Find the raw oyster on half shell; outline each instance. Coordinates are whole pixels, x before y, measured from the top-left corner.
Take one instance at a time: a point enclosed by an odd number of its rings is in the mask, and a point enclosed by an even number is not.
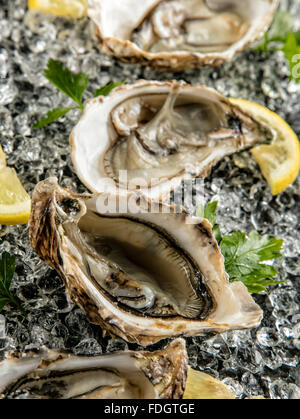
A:
[[[50,178],[36,185],[32,199],[32,212],[30,222],[30,238],[32,246],[39,256],[58,272],[65,283],[68,295],[85,312],[92,323],[98,324],[111,335],[116,335],[130,342],[135,342],[145,346],[166,338],[198,335],[205,332],[221,332],[234,329],[243,329],[259,326],[263,313],[241,282],[230,283],[224,267],[224,259],[212,232],[212,226],[207,220],[192,216],[184,212],[178,213],[175,207],[149,201],[141,195],[116,196],[101,194],[93,197],[76,194],[59,186],[56,178]]]
[[[155,67],[162,70],[179,71],[197,66],[207,65],[218,65],[225,61],[229,61],[239,52],[243,50],[262,36],[269,26],[280,0],[130,0],[89,0],[88,14],[95,23],[103,52],[127,62],[134,62]]]
[[[166,197],[187,178],[206,177],[210,172],[212,167],[225,157],[273,136],[268,127],[264,126],[214,90],[203,86],[194,86],[175,81],[168,82],[140,81],[132,85],[127,85],[117,88],[107,97],[101,96],[89,101],[79,122],[73,130],[70,139],[72,160],[77,174],[83,183],[93,192],[115,192],[116,187],[121,190],[139,191],[150,198],[159,199]]]
[[[185,388],[187,373],[187,356],[184,339],[177,339],[164,349],[152,352],[144,351],[136,352],[132,351],[94,356],[77,356],[44,348],[36,352],[18,353],[10,353],[5,360],[0,363],[0,398],[13,399],[167,399],[177,399],[182,398]]]

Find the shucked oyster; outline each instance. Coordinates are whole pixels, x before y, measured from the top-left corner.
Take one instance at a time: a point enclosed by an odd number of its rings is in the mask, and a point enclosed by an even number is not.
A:
[[[97,26],[102,48],[105,53],[115,56],[127,62],[136,62],[146,65],[151,65],[163,70],[177,71],[201,65],[218,65],[225,61],[231,60],[236,54],[261,37],[270,24],[280,0],[130,0],[89,0],[88,14]]]
[[[202,86],[193,86],[180,82],[157,82],[139,81],[132,85],[126,85],[114,90],[108,97],[99,97],[89,102],[81,119],[73,131],[70,138],[72,159],[77,173],[82,182],[93,192],[101,192],[117,188],[141,192],[152,198],[161,198],[180,185],[183,179],[196,176],[205,177],[210,173],[210,169],[225,156],[251,146],[270,135],[266,128],[249,116],[238,107],[212,89]]]
[[[50,178],[36,185],[32,199],[32,212],[30,222],[30,241],[37,254],[59,273],[64,281],[69,295],[87,315],[91,322],[99,325],[111,334],[145,346],[165,338],[197,335],[207,331],[216,332],[254,327],[261,322],[262,312],[241,282],[230,283],[224,269],[224,260],[212,232],[212,227],[207,220],[181,213],[176,213],[175,208],[161,203],[148,202],[141,196],[133,195],[113,197],[104,194],[91,198],[76,194],[58,186],[56,178]]]
[[[13,353],[0,363],[0,398],[17,399],[23,398],[36,399],[161,399],[170,398],[177,399],[183,396],[186,382],[187,370],[187,356],[184,339],[176,339],[165,349],[153,352],[144,351],[136,352],[131,351],[92,357],[80,356],[44,349],[37,352],[22,353]]]

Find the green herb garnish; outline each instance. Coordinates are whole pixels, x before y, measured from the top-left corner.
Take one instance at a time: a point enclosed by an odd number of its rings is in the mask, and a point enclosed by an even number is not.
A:
[[[124,84],[126,81],[127,80],[123,80],[121,81],[116,83],[112,82],[108,83],[108,84],[96,90],[94,97],[103,96],[108,96],[113,89]]]
[[[213,231],[225,260],[225,268],[230,278],[230,282],[241,281],[246,285],[250,293],[259,293],[267,290],[267,286],[280,284],[284,282],[269,279],[276,276],[279,272],[271,265],[262,262],[271,261],[282,257],[281,251],[283,245],[283,241],[275,238],[271,238],[267,235],[260,235],[257,231],[253,230],[248,236],[244,233],[240,231],[234,232],[230,235],[222,237],[219,225],[216,224],[217,218],[217,208],[218,202],[209,203],[205,208],[202,205],[198,208],[197,215],[208,219],[211,223],[213,227]]]
[[[35,124],[32,128],[37,129],[44,127],[56,121],[60,118],[66,115],[69,111],[77,109],[84,111],[83,95],[87,88],[89,83],[89,77],[85,74],[81,72],[76,74],[71,71],[60,62],[52,59],[50,59],[44,72],[45,77],[59,90],[69,97],[75,102],[75,106],[62,108],[55,108],[49,111],[45,117]],[[112,82],[107,84],[107,85],[97,89],[93,97],[106,96],[116,87],[125,83],[125,80],[116,83]]]
[[[221,233],[220,227],[217,223],[216,225],[217,217],[217,207],[218,203],[219,202],[216,201],[209,203],[204,207],[202,204],[198,207],[197,212],[197,216],[208,219],[212,225],[213,227],[213,232],[215,237],[218,242],[220,242],[222,238]]]
[[[296,31],[293,31],[293,17],[288,11],[278,11],[274,18],[273,24],[270,30],[266,32],[262,41],[259,45],[254,48],[255,50],[260,51],[266,54],[272,52],[280,51],[283,52],[289,64],[290,70],[290,79],[298,83],[300,82],[300,30]]]
[[[10,290],[14,273],[15,273],[16,261],[15,257],[11,255],[7,252],[4,252],[0,259],[0,313],[5,306],[9,304],[19,309],[22,313],[22,314],[26,316],[26,314],[23,309],[20,300],[12,294],[11,290]]]
[[[56,108],[48,112],[46,116],[38,122],[31,128],[35,129],[39,129],[44,127],[54,122],[65,115],[70,111],[74,109],[78,109],[78,107],[70,107],[68,108]]]

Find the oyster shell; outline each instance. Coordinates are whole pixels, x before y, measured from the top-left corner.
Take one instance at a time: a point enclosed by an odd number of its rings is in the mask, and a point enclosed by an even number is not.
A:
[[[116,89],[107,97],[101,97],[91,100],[86,106],[85,111],[79,122],[73,130],[70,139],[72,160],[77,174],[83,183],[93,192],[115,192],[116,187],[122,190],[140,191],[145,195],[154,199],[161,199],[168,196],[186,177],[206,177],[213,166],[226,156],[253,145],[260,140],[272,135],[268,130],[227,99],[212,89],[202,86],[193,86],[180,82],[173,81],[169,82],[139,81],[132,85],[126,85]]]
[[[55,178],[50,178],[36,185],[32,199],[32,212],[30,222],[30,241],[37,254],[58,272],[64,281],[69,296],[85,312],[92,323],[98,324],[112,335],[116,335],[130,342],[135,342],[145,346],[166,338],[198,335],[205,332],[222,332],[227,330],[250,328],[258,325],[262,318],[262,312],[241,282],[229,283],[224,267],[224,260],[212,232],[212,226],[207,220],[176,212],[176,208],[165,204],[147,201],[143,196],[130,194],[126,197],[102,194],[92,197],[76,194],[59,186]],[[123,211],[124,199],[127,209]]]
[[[197,66],[208,65],[219,65],[225,61],[229,61],[239,52],[261,37],[270,24],[280,0],[133,0],[89,0],[88,15],[96,24],[102,50],[109,55],[115,56],[126,62],[134,62],[155,67],[162,70],[179,71]]]
[[[171,398],[175,399],[182,398],[185,388],[187,373],[187,356],[184,339],[177,339],[164,349],[152,352],[144,351],[136,352],[130,351],[119,353],[107,354],[100,356],[77,356],[44,348],[36,352],[20,353],[11,353],[5,360],[0,363],[0,398],[15,399],[25,398],[34,399],[156,399]]]

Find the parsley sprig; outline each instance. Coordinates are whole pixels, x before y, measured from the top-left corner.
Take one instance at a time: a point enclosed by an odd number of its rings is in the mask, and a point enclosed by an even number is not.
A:
[[[197,211],[198,216],[208,219],[212,225],[214,234],[225,260],[225,269],[229,276],[231,282],[240,281],[246,285],[250,293],[259,293],[267,290],[267,286],[281,284],[284,281],[270,280],[279,273],[273,266],[265,262],[269,262],[282,257],[281,251],[283,244],[283,240],[272,238],[267,235],[261,236],[258,232],[254,230],[247,236],[244,232],[238,231],[226,236],[222,236],[220,227],[217,223],[217,209],[218,201],[210,202],[205,208],[202,204]]]
[[[270,30],[266,32],[262,41],[259,45],[255,47],[255,50],[263,52],[265,54],[279,51],[283,52],[289,64],[290,70],[290,79],[298,83],[300,82],[300,30],[296,31],[293,30],[293,17],[288,11],[278,11],[274,18],[273,24]]]
[[[12,280],[15,272],[16,262],[16,258],[7,252],[3,252],[2,256],[0,258],[0,313],[7,304],[11,305],[15,307],[20,310],[22,314],[26,317],[26,314],[19,299],[15,296],[13,294],[10,289],[11,289]]]
[[[53,59],[50,59],[44,72],[44,76],[59,90],[74,101],[74,106],[68,107],[61,107],[55,108],[49,111],[46,115],[31,128],[36,129],[42,128],[58,120],[72,110],[78,109],[82,111],[84,110],[83,96],[89,84],[89,76],[82,72],[78,73],[74,73],[60,62]],[[116,87],[125,83],[125,79],[117,83],[111,82],[96,90],[93,97],[106,96]]]
[[[213,228],[213,232],[215,237],[218,242],[220,242],[222,238],[221,233],[220,227],[217,223],[216,225],[217,217],[217,207],[218,203],[219,202],[216,201],[209,203],[204,207],[201,203],[199,206],[197,210],[197,216],[204,218],[206,218],[212,224]]]

